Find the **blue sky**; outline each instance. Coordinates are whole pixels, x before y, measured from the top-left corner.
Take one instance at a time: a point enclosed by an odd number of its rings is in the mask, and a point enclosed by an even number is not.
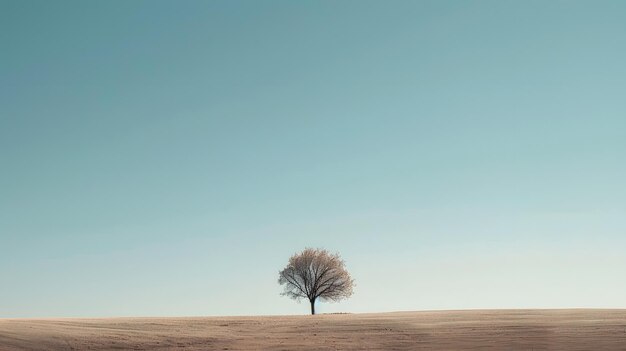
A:
[[[340,252],[357,283],[353,299],[337,304],[320,304],[318,312],[363,312],[434,309],[556,307],[626,307],[626,99],[626,4],[622,1],[152,1],[0,1],[0,317],[307,314],[309,308],[279,295],[278,274],[291,254],[309,245]]]

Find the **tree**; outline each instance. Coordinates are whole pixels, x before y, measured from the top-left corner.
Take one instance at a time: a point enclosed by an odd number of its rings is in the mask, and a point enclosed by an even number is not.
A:
[[[353,291],[354,281],[345,268],[344,262],[338,254],[330,254],[326,249],[317,249],[307,248],[301,252],[294,254],[289,260],[288,264],[279,274],[278,284],[285,285],[282,295],[290,297],[298,301],[304,297],[310,302],[311,310],[311,314],[315,315],[315,302],[318,298],[323,301],[339,301],[352,295]]]

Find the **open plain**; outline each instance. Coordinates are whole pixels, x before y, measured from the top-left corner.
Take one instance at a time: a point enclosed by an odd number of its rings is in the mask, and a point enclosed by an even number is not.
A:
[[[0,319],[0,351],[19,350],[626,350],[626,310],[574,310],[475,310],[379,313],[373,314],[336,314],[308,316],[214,317],[162,318],[53,319]]]

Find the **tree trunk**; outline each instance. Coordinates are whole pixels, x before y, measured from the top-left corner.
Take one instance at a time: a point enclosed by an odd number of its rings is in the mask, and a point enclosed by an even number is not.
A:
[[[311,314],[314,315],[315,315],[315,300],[310,300],[311,308]]]

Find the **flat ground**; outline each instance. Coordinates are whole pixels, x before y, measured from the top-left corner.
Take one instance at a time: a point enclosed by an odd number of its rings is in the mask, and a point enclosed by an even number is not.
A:
[[[303,316],[223,317],[191,318],[120,318],[98,319],[0,319],[0,351],[19,350],[626,350],[626,310],[471,310],[466,311],[408,312],[369,314],[350,314]]]

